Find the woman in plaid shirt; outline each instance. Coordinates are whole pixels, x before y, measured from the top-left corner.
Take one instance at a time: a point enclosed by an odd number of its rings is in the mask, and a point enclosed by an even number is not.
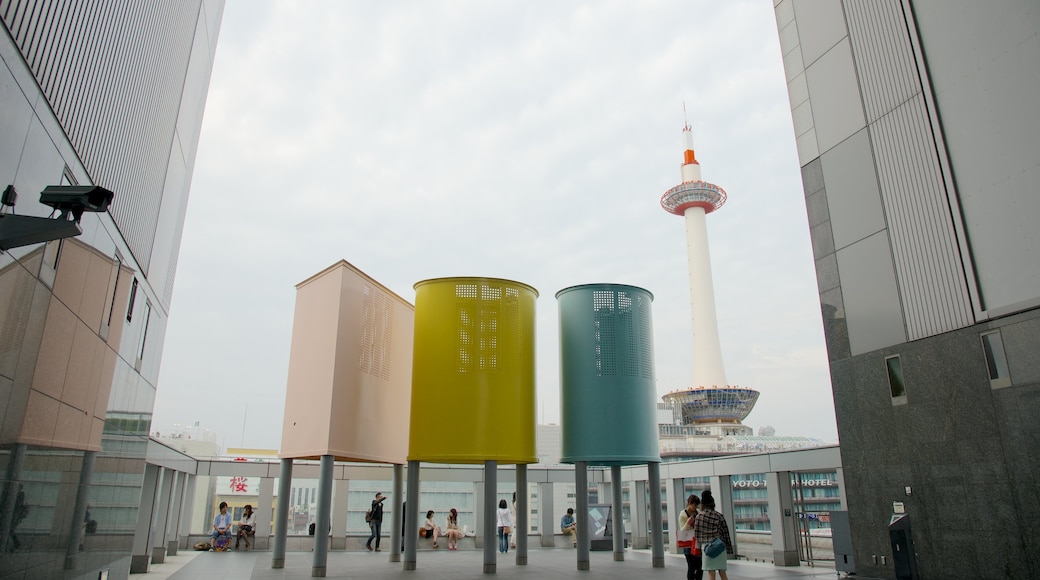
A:
[[[727,555],[733,552],[732,543],[729,535],[728,526],[723,515],[715,510],[715,501],[709,489],[705,490],[701,497],[701,511],[697,514],[694,524],[694,533],[702,553],[702,569],[708,572],[709,580],[715,580],[715,570],[719,571],[721,580],[728,580],[727,571]],[[713,558],[708,556],[703,550],[708,543],[712,542],[716,538],[720,538],[726,546],[726,552]]]

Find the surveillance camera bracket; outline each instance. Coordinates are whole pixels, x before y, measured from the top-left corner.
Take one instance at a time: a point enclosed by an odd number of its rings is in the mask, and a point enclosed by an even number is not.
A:
[[[51,217],[22,216],[7,212],[8,208],[13,209],[17,200],[17,192],[12,184],[5,188],[2,197],[0,211],[0,251],[7,251],[13,248],[76,236],[83,232],[79,224],[84,209],[91,211],[106,211],[112,197],[111,192],[95,186],[48,186],[41,195],[41,202],[54,208]],[[87,198],[93,192],[95,196]]]

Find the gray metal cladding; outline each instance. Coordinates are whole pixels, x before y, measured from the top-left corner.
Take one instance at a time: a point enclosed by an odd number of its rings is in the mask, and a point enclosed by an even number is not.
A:
[[[869,130],[909,339],[913,340],[968,326],[975,322],[953,220],[958,218],[951,211],[929,114],[926,107],[901,1],[845,0],[846,14]]]
[[[868,125],[921,92],[921,87],[901,3],[897,0],[846,0],[845,9],[851,44],[862,91],[862,97]]]
[[[136,2],[33,0],[0,0],[0,15],[93,182],[117,192],[109,212],[139,264],[147,271],[176,125],[179,106],[200,7],[201,0],[153,0]]]

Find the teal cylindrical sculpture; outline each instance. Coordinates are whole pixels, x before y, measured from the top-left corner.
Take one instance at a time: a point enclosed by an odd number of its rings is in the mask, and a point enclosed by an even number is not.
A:
[[[629,465],[660,461],[656,413],[651,304],[653,297],[646,289],[622,284],[587,284],[563,289],[556,294],[560,315],[562,463],[584,461],[591,465]]]

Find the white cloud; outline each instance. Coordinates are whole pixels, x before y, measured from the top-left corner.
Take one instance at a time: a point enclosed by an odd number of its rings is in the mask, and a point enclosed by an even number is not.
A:
[[[731,201],[708,220],[722,347],[730,382],[759,389],[763,395],[748,425],[772,424],[784,435],[836,436],[808,230],[775,23],[769,2],[336,2],[284,3],[231,1],[225,12],[193,183],[157,400],[155,429],[197,421],[221,434],[229,447],[241,444],[245,402],[249,404],[245,444],[275,448],[279,442],[296,283],[344,257],[410,301],[414,282],[435,276],[478,275],[511,278],[538,287],[538,396],[545,420],[559,421],[556,291],[574,284],[618,281],[652,291],[659,393],[686,386],[691,377],[691,329],[683,221],[660,210],[658,198],[679,179],[684,99],[705,178],[727,188]]]

